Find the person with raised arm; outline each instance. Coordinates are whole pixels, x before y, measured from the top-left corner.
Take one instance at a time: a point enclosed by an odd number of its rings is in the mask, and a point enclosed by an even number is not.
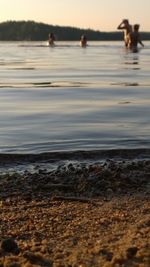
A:
[[[129,22],[128,19],[123,19],[121,23],[118,25],[117,29],[120,30],[124,30],[124,37],[125,47],[128,47],[129,37],[129,33],[133,32],[132,31],[132,27]]]

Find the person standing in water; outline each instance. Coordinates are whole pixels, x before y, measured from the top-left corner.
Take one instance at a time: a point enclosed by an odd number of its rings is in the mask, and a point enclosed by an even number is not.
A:
[[[55,45],[54,40],[55,42],[55,37],[53,33],[50,33],[48,36],[48,42],[50,46],[54,46]]]
[[[86,47],[87,45],[87,38],[85,34],[83,34],[80,39],[80,46],[82,47]]]
[[[139,31],[140,26],[139,24],[135,24],[133,27],[133,31],[129,33],[129,37],[128,35],[129,39],[128,48],[132,49],[134,51],[132,52],[137,52],[138,44],[139,43],[143,48],[144,46],[144,44],[142,43]]]
[[[132,27],[129,23],[128,19],[126,19],[122,20],[122,22],[118,25],[117,29],[120,30],[124,30],[124,37],[125,47],[128,47],[129,37],[129,35],[132,31]]]

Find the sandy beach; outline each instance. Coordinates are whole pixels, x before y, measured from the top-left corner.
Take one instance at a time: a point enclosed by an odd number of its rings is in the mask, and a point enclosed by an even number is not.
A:
[[[27,171],[22,174],[16,172],[12,174],[8,173],[0,175],[0,208],[1,212],[0,221],[1,228],[0,237],[1,244],[0,253],[0,267],[38,266],[69,267],[108,267],[131,266],[150,267],[150,160],[123,160],[118,162],[114,160],[107,160],[102,163],[97,162],[90,164],[80,164],[76,165],[72,164],[58,166],[55,170],[50,171],[45,169],[40,169],[35,173],[31,173]]]

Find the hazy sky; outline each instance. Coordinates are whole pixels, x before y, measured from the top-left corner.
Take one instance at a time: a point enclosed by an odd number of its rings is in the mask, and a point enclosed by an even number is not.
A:
[[[132,24],[137,23],[141,24],[141,31],[150,31],[150,0],[0,0],[0,22],[8,20],[33,20],[38,22],[42,22],[55,25],[66,26],[73,26],[83,28],[88,28],[105,31],[115,31],[117,26],[123,18],[128,18]]]

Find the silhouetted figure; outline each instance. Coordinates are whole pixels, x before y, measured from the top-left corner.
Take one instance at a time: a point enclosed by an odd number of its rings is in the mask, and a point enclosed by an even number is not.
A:
[[[125,46],[128,47],[129,37],[129,33],[133,32],[132,31],[132,27],[129,23],[128,19],[124,19],[118,26],[117,29],[120,30],[124,30],[124,38]]]
[[[138,47],[138,43],[142,46],[144,47],[144,44],[142,43],[139,31],[140,26],[139,24],[135,24],[133,27],[133,31],[129,33],[129,37],[128,35],[129,39],[128,48],[132,49],[134,51],[132,52],[137,52]]]
[[[55,37],[53,33],[50,33],[48,37],[48,41],[50,46],[54,46],[55,45],[54,40],[55,42]]]
[[[80,39],[80,46],[82,47],[86,47],[87,45],[87,39],[86,35],[83,34]]]

